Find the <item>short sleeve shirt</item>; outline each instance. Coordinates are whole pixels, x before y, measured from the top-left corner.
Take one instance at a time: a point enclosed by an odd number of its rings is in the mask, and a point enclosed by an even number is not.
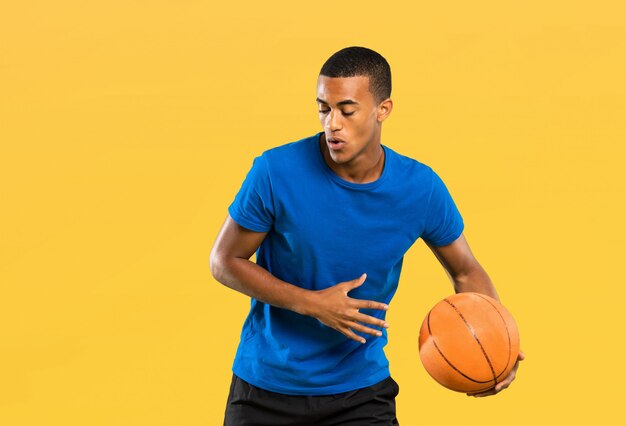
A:
[[[310,290],[321,290],[367,273],[366,283],[348,293],[351,298],[377,301],[389,304],[397,290],[404,254],[419,237],[434,246],[448,245],[460,236],[464,227],[463,220],[444,182],[430,167],[384,146],[385,162],[381,176],[374,182],[359,184],[343,180],[326,164],[321,151],[319,134],[268,150],[256,158],[229,210],[230,215],[241,227],[268,234],[256,252],[256,263],[283,281]],[[267,304],[252,298],[250,311],[245,321],[233,366],[234,373],[255,386],[279,393],[297,395],[321,395],[339,393],[372,385],[389,376],[388,362],[383,349],[387,342],[386,329],[380,338],[357,332],[367,340],[365,344],[354,341],[313,318]],[[384,319],[386,311],[361,309],[362,313]]]

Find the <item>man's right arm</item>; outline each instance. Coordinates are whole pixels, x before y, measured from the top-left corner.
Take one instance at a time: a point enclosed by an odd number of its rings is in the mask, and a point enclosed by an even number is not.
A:
[[[230,288],[266,303],[303,314],[304,313],[302,303],[306,295],[306,290],[280,280],[249,259],[260,245],[266,236],[268,232],[255,232],[242,227],[228,216],[221,228],[210,255],[210,264],[211,272],[215,279]]]
[[[374,335],[380,335],[379,331],[361,324],[365,323],[381,327],[389,326],[385,321],[360,313],[357,309],[388,309],[383,303],[354,299],[347,296],[349,291],[363,284],[365,280],[365,274],[355,280],[347,281],[319,291],[307,290],[279,279],[249,259],[266,237],[267,232],[255,232],[242,227],[233,220],[229,214],[219,232],[210,255],[210,269],[215,279],[228,287],[265,303],[316,318],[324,324],[342,333],[351,339],[364,343],[364,339],[353,332],[355,330]]]

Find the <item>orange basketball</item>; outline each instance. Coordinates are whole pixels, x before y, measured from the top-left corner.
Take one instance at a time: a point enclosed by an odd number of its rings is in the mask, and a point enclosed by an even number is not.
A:
[[[421,327],[419,339],[420,358],[427,372],[439,383],[449,389],[460,392],[473,393],[490,389],[505,378],[514,366],[519,352],[519,333],[513,317],[499,302],[488,296],[479,293],[463,292],[447,297],[432,308],[426,317]]]

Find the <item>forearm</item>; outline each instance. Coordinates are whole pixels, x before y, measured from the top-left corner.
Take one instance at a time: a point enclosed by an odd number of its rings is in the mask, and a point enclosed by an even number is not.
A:
[[[311,291],[293,285],[277,278],[266,270],[250,260],[241,258],[230,258],[228,259],[212,259],[211,270],[216,280],[228,287],[260,301],[277,307],[291,310],[298,313],[305,314],[306,303]]]
[[[477,265],[465,273],[454,276],[453,280],[456,293],[467,292],[475,292],[487,295],[499,301],[498,295],[494,286],[486,272],[480,265]]]

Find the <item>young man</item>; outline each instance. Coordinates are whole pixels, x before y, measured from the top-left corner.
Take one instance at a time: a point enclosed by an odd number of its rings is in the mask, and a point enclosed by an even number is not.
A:
[[[218,235],[210,259],[212,273],[219,282],[252,298],[251,308],[243,328],[233,367],[233,378],[227,403],[225,425],[396,425],[395,400],[400,388],[391,377],[383,348],[387,342],[385,313],[398,285],[403,256],[419,237],[424,240],[452,278],[456,292],[475,291],[499,299],[488,276],[473,256],[463,235],[464,222],[443,182],[430,167],[402,155],[381,144],[382,124],[392,111],[390,67],[380,54],[362,47],[349,47],[333,54],[322,67],[317,84],[317,103],[323,132],[264,152],[257,158],[229,209],[229,214]],[[515,377],[517,362],[511,374],[494,389],[476,396],[492,395],[507,387]],[[248,261],[256,251],[257,263]]]

